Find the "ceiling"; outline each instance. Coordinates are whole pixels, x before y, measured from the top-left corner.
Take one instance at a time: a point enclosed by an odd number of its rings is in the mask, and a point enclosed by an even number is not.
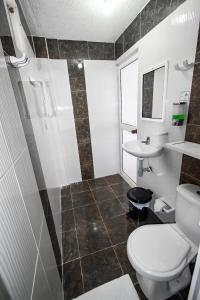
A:
[[[44,36],[48,38],[94,41],[105,42],[115,42],[116,40],[147,3],[150,0],[20,0],[22,6],[29,26],[32,34],[36,36]]]

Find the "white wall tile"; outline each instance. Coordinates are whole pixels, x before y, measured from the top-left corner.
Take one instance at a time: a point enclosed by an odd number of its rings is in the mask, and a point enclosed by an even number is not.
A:
[[[4,58],[2,54],[0,54],[1,63],[0,74],[0,108],[1,106],[0,113],[0,121],[1,119],[3,129],[7,139],[8,146],[10,150],[13,161],[18,157],[22,150],[25,148],[26,144],[25,138],[17,106],[15,98],[7,68]],[[0,42],[0,48],[2,47]]]
[[[5,138],[1,124],[0,125],[0,179],[5,172],[11,165],[11,160],[9,152],[7,146]]]
[[[39,244],[39,238],[41,230],[42,221],[43,215],[43,209],[36,182],[28,150],[27,148],[22,154],[20,157],[16,162],[14,166],[15,170],[18,180],[23,197],[29,217],[34,234],[37,243]]]
[[[44,219],[42,232],[40,246],[39,252],[45,271],[51,290],[54,300],[59,300],[61,299],[62,291],[62,287],[60,277],[58,272],[56,263],[50,238],[47,227],[46,220]]]
[[[114,61],[86,61],[84,62],[85,68],[85,75],[87,94],[91,139],[93,159],[95,177],[100,177],[113,174],[119,172],[120,168],[119,145],[119,121],[117,89],[117,69]]]
[[[33,292],[31,300],[53,300],[48,283],[43,267],[41,263],[40,257],[38,257],[36,269],[35,279],[33,288]]]
[[[37,254],[37,249],[28,218],[23,202],[13,167],[11,167],[7,173],[0,179],[0,210],[1,214],[0,219],[0,261],[2,278],[8,289],[12,298],[16,300],[30,299]]]

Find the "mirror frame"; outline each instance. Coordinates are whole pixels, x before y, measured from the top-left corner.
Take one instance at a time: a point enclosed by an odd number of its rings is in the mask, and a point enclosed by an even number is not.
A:
[[[166,107],[165,109],[166,103],[167,88],[168,76],[168,69],[169,65],[168,60],[165,61],[159,64],[157,64],[146,70],[141,75],[141,91],[140,112],[140,116],[141,120],[153,122],[164,122],[165,117],[165,113]],[[152,71],[154,71],[157,69],[162,68],[160,67],[165,67],[165,73],[164,71],[165,76],[164,81],[163,100],[163,107],[162,114],[162,118],[158,119],[154,118],[144,118],[142,115],[142,111],[143,93],[143,75]]]

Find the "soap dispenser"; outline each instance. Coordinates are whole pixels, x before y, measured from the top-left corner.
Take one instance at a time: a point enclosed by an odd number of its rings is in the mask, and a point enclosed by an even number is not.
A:
[[[188,102],[184,101],[179,101],[181,102],[174,102],[173,105],[172,123],[173,126],[182,126],[184,123],[185,118],[186,120],[186,103]]]

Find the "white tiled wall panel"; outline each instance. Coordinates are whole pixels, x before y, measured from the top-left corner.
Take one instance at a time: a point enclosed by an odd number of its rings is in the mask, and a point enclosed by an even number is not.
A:
[[[49,292],[46,288],[48,285],[45,279],[45,272],[41,268],[41,262],[39,261],[36,270],[36,262],[39,251],[38,247],[42,224],[43,212],[42,206],[32,167],[28,150],[13,90],[6,66],[4,57],[0,54],[1,65],[0,66],[0,278],[1,282],[6,288],[9,293],[12,300],[31,300],[31,294],[35,300],[51,299],[51,293],[54,299],[61,299],[61,283],[57,268],[48,230],[45,222],[45,231],[43,232],[41,245],[43,245],[41,255],[44,261],[45,269],[49,279],[49,287],[51,284],[53,292]],[[0,53],[3,51],[0,43]],[[34,291],[32,288],[34,282]]]
[[[40,246],[39,252],[40,250],[40,256],[43,264],[52,293],[54,297],[54,300],[58,300],[61,299],[62,292],[62,288],[61,283],[58,272],[55,259],[53,254],[53,250],[52,246],[48,232],[48,229],[46,224],[46,220],[44,219],[42,232]]]
[[[40,258],[41,257],[38,257],[36,271],[35,279],[33,289],[32,300],[53,300],[47,280],[45,274]]]
[[[2,277],[11,295],[12,299],[17,300],[22,300],[30,299],[34,274],[37,253],[37,249],[32,234],[31,228],[21,195],[13,167],[11,167],[0,181],[0,214],[1,212],[0,221],[0,262]]]
[[[12,87],[6,65],[3,61],[2,53],[0,56],[1,61],[0,76],[0,113],[0,117],[2,124],[3,129],[6,133],[6,137],[13,161],[17,158],[23,149],[25,148],[26,144],[25,138],[19,114]]]
[[[36,241],[39,243],[39,238],[41,230],[42,221],[43,215],[43,210],[38,190],[31,163],[29,154],[28,149],[26,149],[17,161],[15,165],[15,169],[18,180],[20,187],[28,213],[33,230]]]
[[[119,173],[120,168],[119,151],[119,124],[118,109],[119,111],[117,92],[117,69],[114,61],[103,61],[88,60],[84,61],[85,71],[85,75],[87,94],[88,109],[90,124],[90,128],[92,149],[94,169],[95,178],[101,177],[112,174]]]
[[[10,165],[11,167],[11,161],[10,157],[6,143],[4,134],[2,128],[1,123],[0,126],[0,179],[2,176],[9,167]]]

